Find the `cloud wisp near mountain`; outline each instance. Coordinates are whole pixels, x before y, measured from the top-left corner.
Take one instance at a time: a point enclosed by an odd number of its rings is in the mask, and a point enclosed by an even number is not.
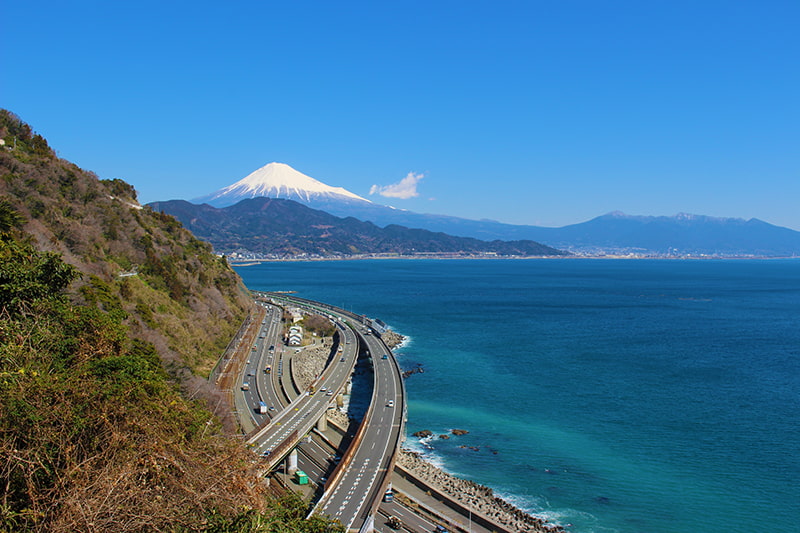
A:
[[[231,185],[194,201],[220,208],[231,206],[242,200],[263,197],[288,199],[342,218],[352,217],[362,221],[368,221],[381,228],[395,225],[487,241],[518,241],[529,240],[577,253],[600,254],[693,255],[732,256],[800,256],[800,232],[770,224],[757,219],[722,218],[682,214],[671,216],[632,216],[617,212],[597,217],[588,221],[558,228],[508,224],[490,220],[475,220],[443,215],[417,213],[378,204],[340,187],[332,187],[281,163],[270,163]]]

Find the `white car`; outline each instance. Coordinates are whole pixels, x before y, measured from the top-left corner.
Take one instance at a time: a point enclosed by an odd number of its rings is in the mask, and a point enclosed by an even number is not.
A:
[[[387,407],[394,407],[394,402],[393,400],[389,400],[387,404]]]

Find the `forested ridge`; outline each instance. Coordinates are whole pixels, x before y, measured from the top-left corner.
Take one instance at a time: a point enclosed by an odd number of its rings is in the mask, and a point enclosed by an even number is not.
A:
[[[324,520],[305,521],[305,504],[293,496],[276,496],[259,480],[257,459],[225,431],[233,426],[207,410],[220,401],[204,379],[252,304],[248,293],[230,267],[171,217],[138,206],[135,190],[122,180],[102,180],[55,155],[45,140],[11,112],[0,111],[0,263],[0,531],[329,531]]]

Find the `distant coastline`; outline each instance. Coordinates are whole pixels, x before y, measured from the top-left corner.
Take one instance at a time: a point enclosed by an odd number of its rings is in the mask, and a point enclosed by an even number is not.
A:
[[[218,255],[228,257],[228,264],[235,267],[255,266],[262,263],[285,262],[314,262],[337,261],[384,260],[400,259],[405,260],[548,260],[558,259],[609,260],[741,260],[800,260],[800,256],[745,256],[705,255],[658,255],[636,254],[608,254],[600,255],[576,254],[561,256],[502,256],[438,254],[410,255],[383,254],[344,256],[252,258],[240,260],[233,260],[223,253]]]

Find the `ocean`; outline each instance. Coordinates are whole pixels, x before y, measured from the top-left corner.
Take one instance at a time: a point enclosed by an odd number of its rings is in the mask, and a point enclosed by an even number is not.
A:
[[[409,340],[395,352],[403,369],[423,368],[406,380],[408,399],[407,446],[451,473],[484,484],[519,507],[579,533],[729,532],[762,529],[774,532],[800,532],[800,260],[648,260],[541,259],[535,260],[390,260],[268,263],[236,268],[251,290],[288,290],[382,320]],[[426,428],[437,436],[423,441],[410,435]],[[468,430],[467,435],[437,438],[455,428]]]

